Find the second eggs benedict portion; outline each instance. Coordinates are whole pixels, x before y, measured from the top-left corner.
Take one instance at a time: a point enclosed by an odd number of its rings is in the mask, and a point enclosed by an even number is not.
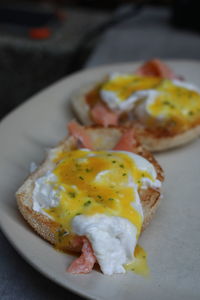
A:
[[[106,76],[101,82],[94,82],[76,91],[72,97],[72,104],[75,111],[82,122],[86,125],[95,124],[100,125],[105,127],[123,125],[131,126],[135,131],[141,143],[145,145],[148,150],[153,151],[159,151],[164,150],[185,144],[197,138],[200,134],[200,89],[193,84],[183,80],[182,76],[176,76],[172,70],[162,62],[158,60],[151,60],[143,65],[132,73],[124,73],[116,72]]]

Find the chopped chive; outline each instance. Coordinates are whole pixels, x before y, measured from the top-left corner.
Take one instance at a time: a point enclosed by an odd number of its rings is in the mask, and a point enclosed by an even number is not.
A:
[[[188,114],[192,116],[193,114],[194,116],[194,112],[193,111],[189,111]]]
[[[68,234],[68,232],[64,230],[59,230],[58,233],[58,237],[60,238]]]
[[[81,215],[81,213],[76,213],[76,216]]]
[[[122,176],[126,176],[128,174],[124,173],[123,172]]]
[[[108,200],[113,201],[115,199],[113,198],[108,198]]]
[[[70,192],[68,193],[71,198],[75,198],[76,197],[76,193],[74,192]]]
[[[79,179],[83,180],[85,179],[81,176],[79,176]]]
[[[164,101],[163,104],[166,105],[170,106],[170,108],[175,108],[175,106],[171,103],[168,101]]]
[[[116,160],[113,160],[112,163],[116,163]]]
[[[96,196],[100,199],[102,199],[102,196],[98,195]]]
[[[111,156],[113,155],[109,153],[108,155],[107,153],[107,156]]]
[[[85,170],[87,173],[91,171],[90,169],[86,168]]]
[[[170,105],[170,102],[168,101],[164,101],[163,104],[166,105]]]
[[[122,168],[124,168],[124,165],[122,164],[118,165]]]
[[[86,207],[90,205],[91,203],[91,201],[89,199],[88,201],[84,203],[85,208]]]

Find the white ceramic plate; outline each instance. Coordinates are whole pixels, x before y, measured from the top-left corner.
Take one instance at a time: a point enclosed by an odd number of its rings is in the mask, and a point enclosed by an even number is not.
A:
[[[200,141],[198,140],[184,147],[159,154],[157,158],[165,170],[166,178],[164,189],[164,196],[159,209],[155,217],[140,239],[140,243],[147,250],[149,258],[148,260],[151,271],[151,276],[148,280],[131,273],[123,275],[107,276],[95,271],[88,275],[71,275],[65,271],[66,267],[73,258],[69,256],[55,251],[51,245],[44,241],[31,230],[18,212],[15,201],[15,192],[29,173],[29,165],[32,160],[38,163],[44,158],[45,149],[54,145],[66,135],[66,123],[73,117],[67,100],[72,91],[88,82],[97,80],[109,71],[130,71],[135,69],[139,64],[124,64],[122,65],[108,66],[84,71],[64,79],[35,96],[4,119],[0,125],[0,217],[2,229],[10,241],[22,256],[41,272],[63,286],[91,299],[113,299],[117,300],[148,299],[200,299],[200,293],[200,177]],[[200,86],[200,63],[189,61],[171,61],[170,64],[178,74],[182,74],[189,80]]]

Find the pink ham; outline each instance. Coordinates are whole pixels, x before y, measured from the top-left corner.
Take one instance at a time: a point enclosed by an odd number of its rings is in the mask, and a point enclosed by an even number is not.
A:
[[[93,250],[89,241],[86,237],[83,237],[82,240],[83,244],[82,249],[82,253],[80,257],[74,260],[67,270],[69,272],[75,274],[86,274],[91,272],[96,261],[96,257],[94,255]]]
[[[144,63],[142,66],[137,69],[135,73],[142,76],[152,76],[164,78],[173,79],[178,78],[175,74],[165,63],[158,59],[154,59]]]
[[[113,149],[114,150],[130,151],[131,152],[133,151],[135,147],[137,142],[134,137],[134,130],[133,128],[129,128],[123,133],[120,139],[116,145]]]
[[[92,150],[93,150],[93,146],[90,138],[86,131],[86,130],[83,126],[79,125],[76,121],[71,121],[68,125],[68,130],[70,134],[70,135],[74,136],[77,140],[77,145],[78,143],[79,148],[86,148]]]
[[[118,125],[118,119],[119,117],[118,113],[112,111],[107,108],[103,103],[99,102],[97,103],[96,103],[94,107],[93,107],[91,111],[91,115],[93,120],[96,124],[101,125],[105,127],[107,127],[111,125]]]

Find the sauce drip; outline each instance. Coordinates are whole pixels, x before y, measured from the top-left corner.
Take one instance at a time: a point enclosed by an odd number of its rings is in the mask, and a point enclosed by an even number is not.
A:
[[[127,264],[126,263],[125,268],[127,271],[131,271],[135,273],[144,277],[149,277],[150,275],[150,271],[147,262],[147,254],[145,250],[139,245],[136,245],[135,252],[134,251],[135,260],[129,264]]]

